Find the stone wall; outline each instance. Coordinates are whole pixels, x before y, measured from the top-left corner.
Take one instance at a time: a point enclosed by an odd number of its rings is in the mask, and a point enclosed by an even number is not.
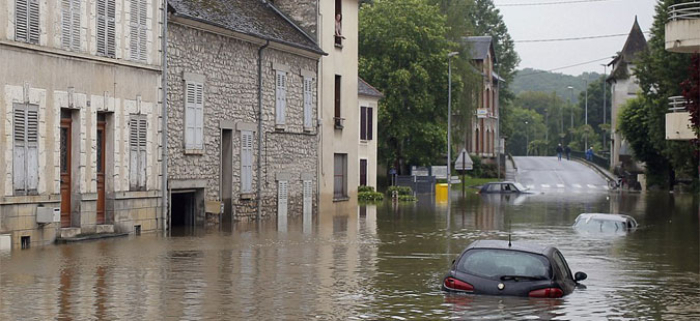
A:
[[[221,201],[221,129],[227,126],[232,127],[233,159],[233,201],[236,215],[238,219],[254,217],[257,210],[254,194],[251,198],[241,198],[241,133],[236,129],[241,123],[255,128],[253,171],[253,192],[257,191],[257,169],[258,151],[257,114],[258,104],[257,65],[258,45],[171,22],[169,29],[168,84],[169,88],[168,159],[170,180],[186,181],[207,180],[204,195],[206,201]],[[263,73],[263,124],[262,185],[265,216],[275,216],[277,203],[277,187],[275,178],[278,173],[287,173],[296,179],[289,179],[289,215],[301,215],[302,190],[301,173],[313,173],[315,187],[317,155],[317,144],[316,119],[310,131],[303,131],[303,73],[317,75],[317,60],[268,48],[263,51],[262,69]],[[204,76],[204,148],[202,152],[186,153],[184,146],[185,110],[184,95],[184,73]],[[283,130],[275,129],[275,68],[287,68],[287,95],[286,124]],[[314,108],[312,114],[316,116],[316,87],[314,81],[313,104]]]

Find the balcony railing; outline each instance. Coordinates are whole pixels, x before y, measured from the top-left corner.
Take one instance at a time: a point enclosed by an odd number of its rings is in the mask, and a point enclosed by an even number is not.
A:
[[[338,117],[334,117],[334,125],[335,129],[341,129],[341,131],[344,127],[344,122],[345,118]]]
[[[694,2],[682,3],[674,5],[669,7],[669,21],[687,20],[700,19],[700,1],[692,1]]]
[[[668,98],[669,100],[669,111],[674,113],[679,112],[684,112],[686,111],[687,101],[684,96],[673,96]]]

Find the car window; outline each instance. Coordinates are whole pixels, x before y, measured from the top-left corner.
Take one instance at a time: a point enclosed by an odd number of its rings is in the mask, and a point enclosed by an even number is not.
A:
[[[488,191],[493,192],[500,192],[501,187],[500,185],[502,184],[492,184],[491,186],[490,184]]]
[[[512,190],[512,188],[510,184],[502,184],[502,188],[503,192],[511,192]]]
[[[540,255],[517,251],[490,249],[474,249],[467,252],[462,258],[457,266],[457,270],[465,273],[488,278],[498,278],[505,275],[522,276],[539,278],[540,277],[548,279],[551,277],[549,262],[545,257]]]
[[[554,255],[554,261],[557,267],[562,273],[563,277],[566,279],[573,279],[570,270],[566,261],[561,253],[557,251]]]
[[[526,189],[527,188],[520,183],[514,183],[515,186],[521,191],[525,191]]]
[[[509,189],[510,187],[511,191],[516,191],[518,190],[515,186],[514,184],[509,184]]]

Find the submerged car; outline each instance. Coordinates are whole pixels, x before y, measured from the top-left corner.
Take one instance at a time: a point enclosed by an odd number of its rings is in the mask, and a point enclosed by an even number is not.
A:
[[[483,194],[506,193],[525,193],[527,194],[532,193],[526,187],[521,184],[517,182],[505,181],[501,182],[492,182],[484,184],[478,193]]]
[[[546,298],[555,298],[562,297],[572,292],[579,282],[586,279],[587,275],[582,272],[572,273],[564,257],[557,248],[528,243],[493,240],[480,240],[470,244],[453,263],[448,274],[443,278],[442,287],[444,291],[503,296],[516,296]]]
[[[619,214],[586,213],[585,213],[581,213],[575,220],[573,227],[580,231],[598,232],[607,233],[624,233],[632,231],[636,229],[638,225],[636,221],[633,217],[627,215]]]

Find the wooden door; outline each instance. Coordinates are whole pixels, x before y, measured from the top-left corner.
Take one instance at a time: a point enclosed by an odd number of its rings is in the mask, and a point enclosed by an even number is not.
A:
[[[106,161],[105,163],[106,139],[106,123],[104,120],[104,115],[100,115],[98,119],[97,134],[97,198],[96,221],[97,224],[106,224],[105,207],[105,169]]]
[[[367,184],[367,160],[363,159],[361,159],[360,162],[360,185],[362,186],[366,186]]]
[[[61,115],[60,132],[61,145],[60,146],[60,180],[61,202],[61,227],[71,227],[71,155],[72,145],[71,138],[72,126],[71,116],[69,111],[62,111]]]

